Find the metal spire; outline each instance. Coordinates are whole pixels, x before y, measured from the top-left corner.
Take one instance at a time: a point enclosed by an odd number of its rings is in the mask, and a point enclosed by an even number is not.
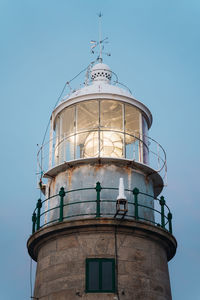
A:
[[[108,56],[112,56],[110,55],[112,54],[103,52],[104,48],[103,44],[107,42],[108,38],[107,37],[103,39],[102,38],[101,17],[104,15],[100,12],[98,15],[99,19],[99,40],[98,42],[94,40],[92,40],[90,41],[91,47],[91,51],[93,55],[95,53],[94,49],[98,46],[99,46],[99,54],[97,58],[97,59],[101,64],[103,60],[102,55],[105,54]]]
[[[101,64],[103,60],[102,57],[102,47],[101,32],[101,20],[102,14],[101,11],[98,15],[99,19],[99,49],[100,47],[99,52],[100,50],[99,56],[99,60]]]

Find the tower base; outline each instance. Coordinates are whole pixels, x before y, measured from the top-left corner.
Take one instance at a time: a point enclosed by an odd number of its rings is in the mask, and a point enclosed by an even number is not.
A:
[[[98,299],[133,300],[172,300],[168,270],[168,261],[175,255],[177,243],[174,237],[166,231],[160,228],[140,221],[119,220],[104,218],[99,219],[88,219],[57,223],[39,230],[30,237],[27,244],[29,253],[34,260],[37,261],[37,267],[34,294],[35,299],[44,300],[66,300],[81,299],[94,300]],[[90,258],[110,258],[115,260],[115,291],[112,293],[88,293],[86,290],[86,259]]]

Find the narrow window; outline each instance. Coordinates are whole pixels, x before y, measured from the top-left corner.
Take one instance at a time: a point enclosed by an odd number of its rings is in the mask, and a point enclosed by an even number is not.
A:
[[[115,260],[113,259],[99,258],[96,258],[92,259],[86,259],[86,292],[100,293],[107,292],[114,293],[115,291]]]

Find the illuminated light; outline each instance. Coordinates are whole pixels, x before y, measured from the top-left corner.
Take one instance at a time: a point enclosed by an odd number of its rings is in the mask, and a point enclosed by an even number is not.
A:
[[[101,132],[96,131],[88,134],[87,138],[85,140],[83,152],[83,158],[94,157],[99,157],[97,156],[106,157],[112,157],[119,158],[123,157],[123,140],[122,135],[119,134],[114,132],[109,131],[105,131]]]

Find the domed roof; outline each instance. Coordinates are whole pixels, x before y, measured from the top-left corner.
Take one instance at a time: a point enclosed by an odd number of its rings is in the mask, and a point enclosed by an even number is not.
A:
[[[115,85],[108,84],[107,82],[103,80],[98,80],[100,81],[94,81],[93,84],[86,86],[74,92],[68,97],[64,98],[64,100],[69,100],[76,97],[81,96],[92,94],[99,94],[103,93],[108,94],[112,94],[124,96],[133,98],[132,97],[132,96],[128,90],[123,89]]]
[[[64,100],[68,100],[75,97],[80,96],[91,94],[102,93],[115,94],[129,97],[133,97],[132,96],[128,89],[120,88],[119,86],[111,84],[112,72],[109,66],[103,63],[96,63],[92,68],[90,72],[90,75],[92,82],[90,85],[87,85],[80,89],[72,93],[69,97],[65,98],[64,99]]]

